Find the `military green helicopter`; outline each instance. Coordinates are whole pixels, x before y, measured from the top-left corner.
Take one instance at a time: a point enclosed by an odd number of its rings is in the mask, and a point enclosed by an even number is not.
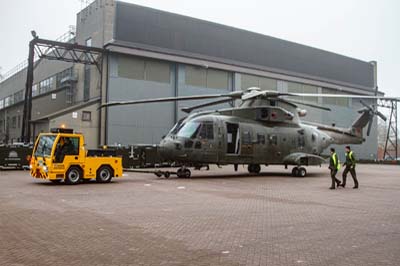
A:
[[[276,165],[293,166],[292,176],[305,177],[307,173],[305,166],[320,165],[326,161],[320,154],[331,144],[359,144],[365,141],[363,134],[363,128],[368,125],[367,135],[369,135],[375,114],[386,121],[386,117],[374,106],[370,106],[361,101],[364,106],[359,112],[360,116],[355,120],[350,128],[345,128],[301,121],[300,117],[306,116],[306,110],[300,109],[297,105],[302,105],[329,111],[330,109],[320,105],[303,102],[291,98],[294,97],[344,97],[374,99],[380,99],[386,97],[351,95],[287,93],[264,90],[253,87],[243,91],[237,91],[225,94],[200,95],[104,103],[102,107],[163,102],[211,99],[218,99],[213,101],[182,109],[188,116],[180,120],[161,141],[159,145],[160,154],[165,160],[178,163],[183,166],[176,171],[177,176],[187,178],[191,176],[190,166],[199,166],[211,164],[222,165],[233,165],[236,172],[239,165],[248,165],[248,172],[258,174],[261,169],[260,165]],[[241,104],[236,107],[222,109],[193,112],[198,109],[233,101],[241,99]],[[169,177],[170,172],[155,171],[155,175]]]

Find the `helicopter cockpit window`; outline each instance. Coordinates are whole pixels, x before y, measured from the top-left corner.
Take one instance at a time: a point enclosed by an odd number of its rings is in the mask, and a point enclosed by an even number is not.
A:
[[[185,124],[178,130],[177,135],[178,137],[193,138],[196,136],[200,128],[201,124],[198,122],[189,122]]]
[[[182,123],[185,118],[183,118],[179,120],[170,131],[170,134],[175,135],[183,125],[183,123]]]
[[[201,128],[200,130],[199,137],[205,139],[214,139],[213,124],[211,123],[203,123]]]

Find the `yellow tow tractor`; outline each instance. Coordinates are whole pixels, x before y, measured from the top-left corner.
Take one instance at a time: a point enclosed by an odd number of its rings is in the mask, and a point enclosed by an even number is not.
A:
[[[79,133],[74,133],[72,129],[59,128],[51,129],[50,133],[41,133],[38,137],[35,143],[32,155],[30,159],[30,170],[31,176],[35,178],[46,179],[56,183],[63,181],[67,184],[77,184],[83,181],[88,181],[95,178],[98,183],[107,183],[111,181],[112,177],[122,177],[122,157],[117,157],[115,151],[103,149],[101,150],[85,150],[84,135]]]

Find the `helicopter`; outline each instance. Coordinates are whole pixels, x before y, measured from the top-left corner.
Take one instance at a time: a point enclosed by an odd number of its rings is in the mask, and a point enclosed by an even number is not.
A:
[[[179,178],[187,178],[191,176],[190,166],[200,167],[204,165],[214,164],[219,165],[233,165],[236,172],[239,165],[247,165],[248,172],[254,174],[260,173],[261,169],[260,165],[276,165],[293,166],[292,175],[298,177],[305,177],[307,173],[305,166],[320,165],[327,160],[320,155],[326,148],[333,144],[359,144],[364,143],[363,130],[368,124],[367,137],[370,132],[374,116],[377,116],[386,121],[386,117],[377,110],[376,106],[367,104],[360,100],[364,107],[357,112],[361,114],[349,128],[344,128],[309,122],[300,119],[308,114],[306,110],[299,108],[299,105],[330,111],[330,109],[321,105],[304,102],[293,99],[295,97],[337,97],[375,99],[394,99],[378,96],[326,94],[288,93],[274,91],[262,90],[255,86],[243,91],[235,91],[230,93],[173,97],[104,103],[100,108],[125,105],[180,101],[212,99],[216,100],[180,109],[188,115],[177,122],[167,135],[163,137],[159,145],[160,156],[167,161],[177,163],[182,166],[175,172]],[[229,102],[233,105],[236,100],[242,101],[238,106],[216,110],[209,110],[194,112],[194,110]],[[159,176],[164,173],[159,171],[154,173]],[[165,177],[169,177],[170,172],[164,172]]]

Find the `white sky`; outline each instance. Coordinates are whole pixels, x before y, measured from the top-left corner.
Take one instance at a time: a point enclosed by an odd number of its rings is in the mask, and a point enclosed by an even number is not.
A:
[[[334,52],[366,61],[376,60],[378,64],[378,84],[381,91],[385,92],[387,96],[400,96],[397,75],[400,75],[400,1],[394,0],[342,0],[330,1],[312,0],[297,0],[263,1],[249,0],[245,1],[211,0],[194,1],[182,0],[124,0],[124,1],[224,24],[296,42]],[[76,24],[76,13],[81,9],[81,2],[77,0],[0,0],[0,67],[3,74],[22,61],[26,59],[28,50],[28,43],[31,38],[30,30],[34,28],[41,38],[54,39],[68,31],[68,26]]]

